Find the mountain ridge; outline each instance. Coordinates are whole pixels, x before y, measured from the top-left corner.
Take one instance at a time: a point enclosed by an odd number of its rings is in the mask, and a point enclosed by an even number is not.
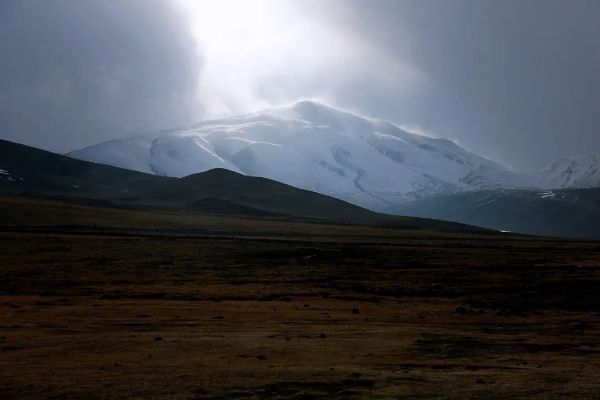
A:
[[[514,172],[498,163],[467,151],[448,139],[427,137],[411,133],[390,122],[370,118],[311,101],[301,101],[288,106],[283,106],[234,117],[201,122],[182,129],[166,131],[105,142],[70,153],[72,157],[108,164],[159,175],[180,177],[214,168],[224,168],[247,175],[267,177],[297,187],[329,195],[377,211],[386,211],[401,203],[435,194],[482,189],[535,187],[538,182],[534,177]]]

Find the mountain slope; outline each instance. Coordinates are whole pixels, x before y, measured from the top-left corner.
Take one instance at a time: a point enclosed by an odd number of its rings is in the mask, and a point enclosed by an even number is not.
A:
[[[155,176],[105,165],[87,162],[75,159],[27,146],[0,139],[0,194],[6,195],[11,194],[50,195],[108,198],[125,198],[134,196],[145,191],[150,187],[174,180],[171,178]]]
[[[410,133],[391,123],[371,119],[313,102],[303,101],[287,107],[281,107],[242,116],[200,123],[190,128],[137,136],[126,139],[107,142],[70,153],[74,157],[160,175],[180,177],[214,168],[223,168],[249,175],[266,177],[298,187],[336,197],[371,209],[384,211],[404,202],[440,193],[451,193],[468,190],[503,188],[522,188],[536,186],[536,179],[513,172],[499,164],[469,152],[449,140],[431,138]]]
[[[465,223],[500,230],[540,235],[600,239],[600,189],[564,189],[560,190],[532,191],[516,190],[478,191],[436,196],[404,204],[397,208],[396,212],[405,215],[440,219]]]
[[[82,199],[108,200],[112,203],[130,207],[147,206],[157,206],[221,214],[241,214],[255,217],[284,216],[321,219],[339,222],[359,224],[373,224],[415,229],[482,231],[477,228],[454,223],[417,218],[400,217],[376,213],[334,198],[294,187],[265,178],[249,177],[224,169],[215,169],[181,178],[169,178],[78,160],[0,139],[0,195],[53,196]]]
[[[540,176],[550,187],[557,188],[579,188],[600,187],[600,156],[594,155],[588,155],[575,158],[570,158],[566,157],[558,160],[547,167],[541,172]]]

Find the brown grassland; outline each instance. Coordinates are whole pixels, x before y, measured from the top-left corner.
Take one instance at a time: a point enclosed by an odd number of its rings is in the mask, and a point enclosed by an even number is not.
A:
[[[0,399],[397,399],[525,399],[600,399],[600,243],[509,235],[416,231],[318,223],[306,220],[262,220],[158,210],[133,210],[28,199],[2,198],[0,206]]]

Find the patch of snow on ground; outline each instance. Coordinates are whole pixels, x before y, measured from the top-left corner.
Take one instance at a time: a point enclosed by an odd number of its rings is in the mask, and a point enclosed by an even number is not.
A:
[[[14,175],[7,170],[3,169],[0,169],[0,178],[7,180],[10,182],[23,181],[24,181],[24,179],[15,175]]]
[[[544,192],[540,193],[540,195],[542,199],[551,198],[555,198],[556,196],[556,194],[555,193],[551,191],[546,191],[548,192]]]

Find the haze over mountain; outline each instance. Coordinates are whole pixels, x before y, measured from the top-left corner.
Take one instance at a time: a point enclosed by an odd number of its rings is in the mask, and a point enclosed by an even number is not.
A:
[[[452,193],[470,190],[536,187],[539,183],[535,177],[512,171],[500,164],[468,151],[450,140],[429,137],[411,133],[390,122],[372,119],[312,101],[301,101],[288,106],[275,108],[231,118],[203,122],[189,127],[113,140],[70,153],[73,157],[159,175],[180,177],[215,168],[223,168],[249,175],[266,177],[298,187],[326,194],[375,210],[384,211],[404,202],[441,193]]]

